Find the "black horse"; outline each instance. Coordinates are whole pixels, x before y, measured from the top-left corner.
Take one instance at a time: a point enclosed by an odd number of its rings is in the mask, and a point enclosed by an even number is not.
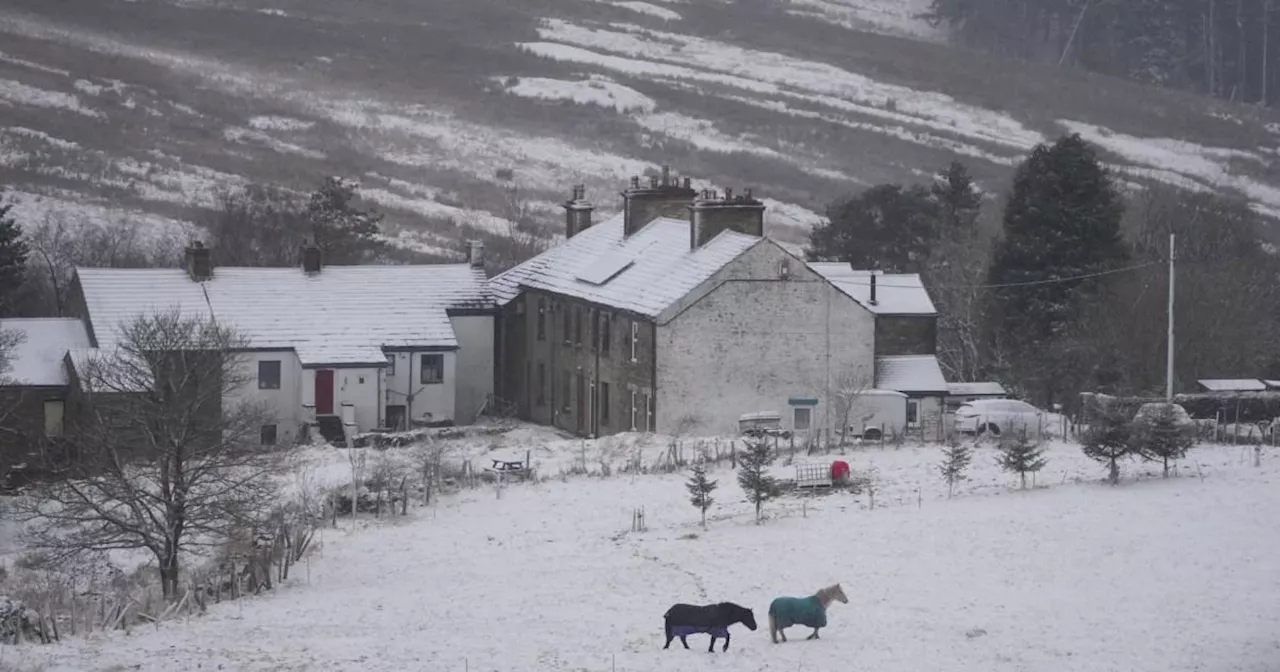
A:
[[[710,634],[711,642],[708,651],[713,653],[715,643],[718,638],[724,638],[723,651],[727,651],[730,641],[729,626],[736,623],[744,623],[752,632],[758,628],[752,611],[729,601],[716,604],[700,606],[685,604],[675,604],[664,615],[666,642],[664,650],[668,648],[674,638],[679,637],[685,649],[690,649],[686,637],[692,634]]]

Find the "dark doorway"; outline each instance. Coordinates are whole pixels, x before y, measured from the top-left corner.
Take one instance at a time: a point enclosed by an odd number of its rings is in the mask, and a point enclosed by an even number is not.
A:
[[[318,369],[315,373],[315,411],[317,415],[332,415],[334,411],[334,370]]]
[[[393,431],[405,431],[406,408],[404,405],[388,405],[386,408],[386,426]]]

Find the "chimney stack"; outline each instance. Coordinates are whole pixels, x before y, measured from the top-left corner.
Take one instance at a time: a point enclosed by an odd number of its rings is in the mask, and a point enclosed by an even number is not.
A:
[[[313,240],[309,240],[304,246],[302,252],[302,266],[305,273],[309,275],[313,275],[321,272],[322,260],[322,254],[320,249]]]
[[[870,296],[869,301],[870,305],[877,305],[877,290],[876,271],[872,270],[870,274]]]
[[[572,199],[564,203],[566,228],[565,233],[566,239],[572,238],[592,225],[592,217],[594,206],[585,199],[585,185],[580,184],[573,187]]]
[[[622,193],[624,218],[624,237],[628,237],[657,218],[687,219],[689,205],[698,195],[690,186],[690,179],[686,177],[682,182],[674,174],[669,165],[661,167],[660,175],[650,175],[648,186],[642,186],[639,177],[631,177],[631,187]]]
[[[763,203],[751,197],[751,190],[745,190],[745,196],[741,195],[734,197],[732,188],[726,188],[722,199],[714,190],[704,190],[701,198],[696,200],[689,208],[691,212],[690,221],[691,250],[702,246],[725,230],[731,230],[744,234],[759,237],[764,237],[764,215],[765,207]]]
[[[210,250],[203,245],[202,241],[197,240],[185,249],[185,261],[186,269],[191,279],[196,282],[202,282],[212,278],[213,268]]]
[[[477,240],[468,241],[468,262],[472,268],[483,268],[484,262],[484,245],[483,241]]]

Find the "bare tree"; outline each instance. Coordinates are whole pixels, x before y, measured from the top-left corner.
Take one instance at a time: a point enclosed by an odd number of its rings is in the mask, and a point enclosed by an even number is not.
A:
[[[141,317],[121,326],[119,342],[80,365],[77,373],[84,391],[81,409],[67,435],[78,460],[63,481],[40,484],[14,505],[30,545],[57,560],[92,552],[119,549],[145,549],[155,556],[165,597],[177,596],[180,561],[185,554],[201,553],[224,542],[237,529],[260,529],[277,496],[276,472],[282,452],[257,447],[266,416],[259,405],[233,400],[247,379],[242,352],[248,343],[231,330],[210,321],[185,317],[176,311]]]
[[[49,213],[41,223],[28,231],[30,251],[27,266],[27,281],[24,285],[24,310],[27,314],[63,316],[67,314],[70,286],[75,267],[124,268],[139,268],[175,266],[180,262],[185,232],[177,229],[156,234],[137,220],[122,219],[106,222],[70,219],[63,213]]]
[[[843,370],[833,377],[831,391],[839,429],[841,446],[845,444],[849,426],[856,421],[859,435],[862,431],[862,425],[875,414],[866,412],[859,402],[864,396],[865,392],[873,387],[872,375],[864,368]]]
[[[434,485],[440,478],[442,463],[452,444],[446,441],[438,441],[428,433],[424,442],[415,448],[413,454],[413,460],[419,471],[422,482],[424,507],[429,504]],[[526,465],[527,469],[531,465]]]
[[[308,227],[305,211],[306,204],[301,195],[270,185],[249,185],[241,189],[223,191],[219,196],[217,209],[205,218],[203,223],[210,236],[212,246],[217,250],[217,263],[230,266],[291,266],[298,262],[300,250]]]

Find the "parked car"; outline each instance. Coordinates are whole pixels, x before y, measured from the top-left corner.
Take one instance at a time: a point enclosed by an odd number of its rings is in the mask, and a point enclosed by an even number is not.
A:
[[[1161,402],[1142,403],[1135,415],[1133,422],[1135,430],[1140,432],[1150,427],[1152,422],[1165,407],[1172,407],[1176,426],[1183,432],[1192,437],[1199,436],[1199,425],[1189,414],[1184,407],[1178,404],[1169,404]]]
[[[955,428],[959,433],[999,437],[1007,433],[1026,432],[1028,436],[1038,436],[1044,429],[1048,420],[1047,413],[1024,401],[1007,399],[983,399],[965,402],[955,411]]]

